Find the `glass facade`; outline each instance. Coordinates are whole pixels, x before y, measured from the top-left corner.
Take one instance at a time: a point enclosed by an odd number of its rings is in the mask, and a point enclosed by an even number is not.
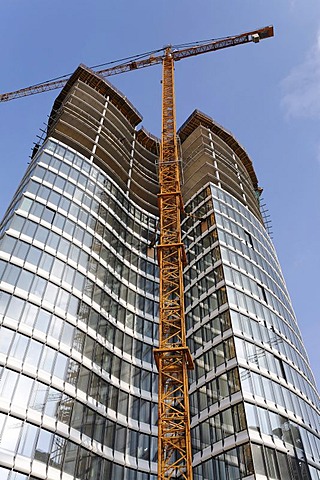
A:
[[[87,469],[86,479],[104,478],[118,471],[117,478],[153,478],[157,448],[156,426],[157,410],[157,381],[152,352],[157,329],[158,277],[153,249],[148,246],[156,228],[156,218],[134,206],[102,171],[71,150],[52,140],[48,140],[32,164],[4,221],[1,239],[1,322],[0,351],[1,433],[0,450],[24,471],[30,470],[35,476],[48,469],[48,478],[57,478],[57,470],[62,469],[65,478],[84,478],[82,472]],[[135,470],[139,467],[141,471],[138,477]],[[123,467],[125,457],[128,467]]]
[[[155,248],[158,236],[156,163],[159,141],[137,126],[142,119],[127,100],[109,84],[80,66],[56,101],[50,118],[47,138],[32,160],[0,227],[0,480],[100,480],[110,478],[129,480],[155,480],[157,469],[157,373],[152,349],[157,346],[159,282]],[[256,178],[250,161],[233,136],[199,112],[195,112],[179,130],[184,168],[184,193],[186,213],[182,226],[188,261],[185,271],[185,300],[188,343],[196,366],[190,374],[191,431],[195,480],[236,480],[246,478],[298,480],[320,480],[318,394],[278,262],[260,214]]]
[[[227,192],[211,183],[193,198],[187,206],[191,214],[184,224],[185,241],[188,245],[189,264],[186,270],[186,307],[189,345],[195,360],[195,368],[191,381],[190,391],[195,479],[229,478],[240,479],[252,474],[272,479],[318,479],[320,462],[318,395],[294,315],[273,247],[263,226],[247,208]]]

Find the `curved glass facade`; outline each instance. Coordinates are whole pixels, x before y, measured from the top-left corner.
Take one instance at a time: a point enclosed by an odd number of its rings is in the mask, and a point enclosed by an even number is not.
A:
[[[196,362],[190,390],[195,479],[230,478],[238,479],[253,474],[272,479],[318,479],[320,460],[318,394],[275,253],[264,227],[248,209],[232,196],[216,185],[209,184],[186,205],[191,214],[184,224],[185,240],[189,247],[189,265],[186,270],[186,306],[189,346]]]
[[[142,118],[120,92],[85,68],[79,67],[57,99],[50,118],[47,138],[32,160],[0,227],[0,480],[100,480],[110,478],[129,480],[157,480],[157,372],[152,351],[157,344],[159,285],[156,251],[158,223],[156,162],[160,142],[145,131],[136,129]],[[188,342],[196,367],[190,374],[190,398],[194,480],[238,480],[246,478],[298,480],[320,480],[318,395],[277,258],[263,223],[259,208],[259,188],[250,158],[231,134],[200,112],[195,112],[179,130],[184,172],[183,193],[187,210],[182,226],[188,261],[185,271],[185,299]]]
[[[85,478],[102,478],[114,472],[121,478],[136,478],[135,468],[141,470],[139,478],[152,478],[157,448],[156,428],[157,408],[157,381],[152,352],[155,342],[158,301],[158,279],[153,249],[148,246],[156,228],[156,219],[135,206],[101,170],[73,151],[52,140],[48,140],[29,169],[13,205],[5,219],[1,241],[1,365],[0,375],[1,409],[1,453],[11,459],[16,468],[38,475],[48,467],[48,478],[57,478],[56,470],[61,468],[66,478],[82,478],[83,469],[90,471]]]

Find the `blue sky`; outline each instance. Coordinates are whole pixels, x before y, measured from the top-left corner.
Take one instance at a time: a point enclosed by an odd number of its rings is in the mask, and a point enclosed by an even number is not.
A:
[[[320,384],[318,277],[320,269],[319,253],[320,221],[319,215],[320,177],[320,2],[316,0],[241,0],[167,0],[157,1],[137,0],[133,2],[121,0],[74,0],[49,2],[41,0],[1,2],[1,63],[0,94],[72,72],[80,62],[90,66],[162,47],[168,44],[177,44],[231,35],[273,24],[275,28],[275,37],[256,44],[244,45],[178,62],[176,68],[177,121],[179,126],[195,108],[202,110],[233,133],[251,157],[271,216],[274,241],[317,381]],[[26,168],[34,141],[46,121],[57,92],[53,92],[0,104],[0,217],[3,214]],[[143,115],[145,128],[156,135],[160,135],[161,117],[161,70],[159,66],[112,77],[111,82],[123,92]]]

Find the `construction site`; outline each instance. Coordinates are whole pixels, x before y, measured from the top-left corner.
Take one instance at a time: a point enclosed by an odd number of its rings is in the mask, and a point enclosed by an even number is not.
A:
[[[0,103],[62,87],[55,101],[43,139],[34,148],[32,159],[0,227],[0,299],[1,313],[0,376],[0,478],[6,480],[99,480],[111,478],[130,480],[220,480],[260,479],[317,480],[319,473],[318,395],[260,201],[262,191],[249,155],[233,135],[204,112],[195,110],[179,129],[176,124],[174,78],[174,65],[182,59],[248,43],[256,43],[273,36],[273,26],[180,49],[170,47],[96,72],[81,64],[71,76],[0,95]],[[129,101],[106,77],[162,63],[162,139],[141,128],[142,116]]]

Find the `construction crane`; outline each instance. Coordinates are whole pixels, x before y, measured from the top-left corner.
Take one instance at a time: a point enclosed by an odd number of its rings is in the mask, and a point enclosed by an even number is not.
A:
[[[175,98],[174,91],[174,62],[185,58],[250,42],[256,43],[263,39],[273,36],[273,26],[269,26],[239,35],[199,43],[187,47],[175,49],[169,46],[162,50],[160,54],[125,62],[96,72],[105,77],[162,63],[163,67],[162,82],[162,133],[159,166],[159,192],[158,196],[160,225],[160,237],[157,249],[160,275],[159,316],[159,347],[153,350],[159,374],[158,441],[158,480],[170,479],[193,480],[188,385],[188,370],[193,368],[193,361],[186,340],[186,331],[184,311],[183,267],[186,262],[185,248],[182,242],[180,218],[183,207],[181,191],[181,177],[176,130]],[[1,102],[62,87],[67,83],[66,77],[39,84],[16,91],[0,95]]]

